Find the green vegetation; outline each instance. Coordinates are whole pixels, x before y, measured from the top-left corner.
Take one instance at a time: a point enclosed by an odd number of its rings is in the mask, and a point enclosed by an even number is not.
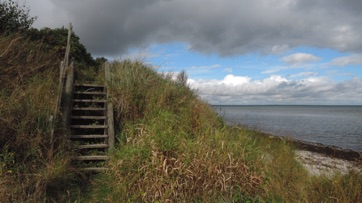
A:
[[[57,74],[60,61],[56,54],[56,50],[48,50],[41,44],[27,38],[20,34],[15,34],[0,37],[0,87],[0,150],[0,202],[5,202],[36,201],[43,197],[46,192],[48,183],[64,175],[66,161],[58,156],[52,158],[49,153],[50,145],[49,139],[50,129],[50,117],[54,112],[55,105],[58,75]]]
[[[0,202],[169,202],[358,202],[362,200],[362,175],[352,172],[346,175],[337,174],[333,177],[311,177],[295,159],[293,148],[281,140],[270,139],[257,132],[236,127],[227,126],[206,103],[198,99],[197,94],[186,86],[187,77],[185,73],[178,74],[175,82],[170,74],[159,74],[152,68],[140,62],[123,61],[112,63],[113,79],[111,90],[115,113],[117,144],[108,163],[109,170],[105,173],[94,176],[89,176],[78,171],[70,165],[71,146],[65,135],[64,129],[56,129],[54,151],[50,151],[51,147],[50,138],[51,125],[50,118],[54,113],[57,91],[60,61],[64,56],[66,35],[65,29],[21,30],[21,28],[0,34]],[[77,61],[77,81],[95,81],[102,82],[103,70],[96,66],[104,62],[104,58],[93,60],[76,36],[71,54]]]
[[[30,17],[29,14],[29,9],[24,5],[20,5],[17,1],[11,0],[5,0],[2,2],[0,2],[0,32],[1,34],[6,33],[16,32],[26,30],[31,26],[36,19],[36,17]]]
[[[70,145],[63,135],[61,129],[56,131],[55,155],[51,157],[49,140],[50,128],[50,117],[54,112],[59,62],[58,49],[44,53],[49,47],[20,35],[13,35],[16,40],[7,36],[2,36],[0,42],[1,53],[7,50],[1,59],[0,80],[1,84],[0,105],[0,148],[0,196],[2,201],[70,201],[81,200],[86,202],[103,201],[141,201],[152,202],[156,201],[229,202],[318,202],[322,201],[355,202],[361,199],[362,179],[361,174],[352,173],[331,178],[323,177],[310,177],[295,159],[292,147],[282,141],[267,138],[257,132],[226,125],[207,104],[199,100],[196,93],[185,85],[186,75],[182,72],[174,82],[170,74],[159,75],[154,69],[139,62],[124,61],[112,64],[113,76],[112,90],[115,109],[117,145],[108,164],[110,170],[106,173],[88,177],[72,168],[69,163]],[[77,81],[88,80],[101,81],[103,77],[101,68],[77,69]]]
[[[89,193],[85,198],[90,202],[102,200],[128,202],[177,202],[181,201],[190,202],[326,202],[354,202],[361,199],[362,175],[351,173],[345,176],[337,175],[333,178],[321,177],[311,177],[294,158],[293,148],[281,140],[270,139],[257,132],[226,125],[207,104],[199,100],[196,93],[185,86],[186,75],[182,73],[176,77],[176,81],[171,80],[172,75],[168,74],[159,75],[156,71],[140,62],[125,61],[113,63],[113,79],[112,90],[118,128],[117,138],[118,144],[109,163],[110,171],[97,177]]]
[[[78,182],[83,180],[78,177],[76,172],[69,164],[70,152],[70,146],[64,135],[64,130],[56,128],[54,150],[51,152],[50,133],[52,125],[50,119],[55,113],[55,106],[58,87],[60,61],[63,59],[66,45],[67,29],[51,29],[45,28],[41,30],[29,29],[35,18],[29,17],[27,9],[12,1],[1,1],[0,6],[0,19],[1,23],[0,38],[0,171],[0,202],[20,202],[57,201],[68,200],[74,193],[70,194],[66,191],[72,191],[73,187],[77,193],[79,187]],[[77,67],[87,67],[94,65],[91,69],[95,70],[98,62],[92,58],[83,45],[79,43],[79,38],[73,33],[71,54],[77,61]]]

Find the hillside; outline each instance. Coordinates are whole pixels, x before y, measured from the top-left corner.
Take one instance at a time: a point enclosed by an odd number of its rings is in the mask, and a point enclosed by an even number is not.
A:
[[[57,68],[60,62],[60,58],[54,49],[46,47],[45,45],[32,40],[22,34],[17,34],[5,36],[0,36],[0,50],[1,54],[0,61],[0,133],[0,195],[3,201],[11,201],[24,200],[27,196],[30,200],[40,198],[40,195],[44,194],[45,184],[49,181],[48,179],[52,172],[48,170],[53,164],[54,160],[49,157],[50,144],[48,139],[50,130],[50,124],[49,119],[55,109],[55,105],[58,74]]]
[[[62,48],[45,42],[43,38],[32,39],[25,34],[17,34],[0,36],[0,129],[0,195],[2,202],[43,201],[65,202],[69,201],[100,202],[104,201],[117,202],[297,202],[357,202],[362,200],[362,175],[352,172],[345,175],[337,174],[333,177],[311,176],[296,159],[293,147],[279,139],[271,139],[257,132],[241,128],[227,126],[206,103],[199,99],[196,92],[187,87],[187,76],[183,72],[172,81],[173,75],[166,73],[160,74],[154,69],[138,61],[112,62],[113,80],[111,90],[113,103],[115,110],[116,146],[107,165],[111,169],[104,173],[89,175],[75,169],[70,165],[71,145],[62,131],[56,130],[55,151],[50,151],[51,145],[49,137],[51,128],[50,116],[54,115],[58,81],[58,68],[63,55]],[[78,81],[99,80],[102,68],[83,63],[76,65],[77,77]]]

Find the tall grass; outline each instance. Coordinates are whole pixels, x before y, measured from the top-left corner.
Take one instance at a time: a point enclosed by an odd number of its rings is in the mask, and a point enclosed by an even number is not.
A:
[[[359,191],[361,174],[351,174],[347,176],[337,176],[333,179],[314,178],[310,176],[295,159],[293,148],[281,140],[270,139],[257,132],[235,127],[229,127],[221,120],[207,104],[198,99],[197,94],[185,85],[185,75],[176,76],[176,81],[171,80],[172,76],[168,74],[159,74],[152,68],[138,61],[125,61],[113,63],[113,72],[112,97],[116,113],[117,135],[118,143],[109,162],[110,170],[96,179],[91,192],[85,200],[90,201],[129,202],[315,202],[335,200],[337,202],[347,202],[360,199]]]
[[[362,175],[352,172],[346,175],[337,174],[334,178],[318,177],[311,177],[294,158],[293,148],[281,140],[270,139],[257,132],[226,125],[207,104],[200,100],[195,92],[186,86],[187,76],[183,73],[174,78],[169,74],[158,74],[154,69],[139,62],[124,61],[112,64],[113,81],[111,88],[115,113],[117,144],[111,155],[111,159],[108,164],[110,170],[91,179],[79,175],[70,165],[70,143],[65,139],[64,132],[56,130],[55,156],[50,156],[50,116],[54,113],[57,85],[59,57],[41,43],[32,41],[19,35],[0,37],[0,180],[0,202],[38,202],[51,201],[58,202],[77,201],[100,202],[106,201],[113,202],[357,202],[361,201]],[[98,69],[82,69],[77,72],[77,82],[89,82],[102,83],[103,73]]]
[[[46,46],[40,41],[33,41],[19,33],[12,36],[0,36],[0,116],[0,202],[16,202],[31,201],[36,202],[54,198],[58,198],[55,191],[62,191],[63,183],[68,182],[72,174],[69,168],[69,158],[66,141],[64,135],[60,131],[56,131],[55,156],[51,156],[50,147],[50,131],[52,127],[50,120],[51,116],[54,115],[57,92],[60,60],[56,52]],[[66,189],[68,189],[69,183],[67,183]]]

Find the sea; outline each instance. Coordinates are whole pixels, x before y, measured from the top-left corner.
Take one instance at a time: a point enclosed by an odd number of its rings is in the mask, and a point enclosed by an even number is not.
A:
[[[213,105],[214,110],[230,125],[238,125],[275,135],[289,137],[300,140],[338,147],[345,149],[349,149],[362,152],[362,106],[332,106],[310,105],[247,105],[237,106]]]

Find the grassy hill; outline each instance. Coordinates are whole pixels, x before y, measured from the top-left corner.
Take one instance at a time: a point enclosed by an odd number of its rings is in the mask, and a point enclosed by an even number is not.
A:
[[[108,163],[109,170],[105,173],[89,176],[71,167],[70,163],[71,147],[61,130],[56,131],[55,150],[50,152],[50,116],[54,114],[57,91],[59,66],[62,56],[59,52],[59,47],[51,46],[41,38],[33,39],[22,34],[0,35],[0,202],[44,201],[55,202],[79,201],[84,202],[203,202],[357,202],[362,200],[362,175],[352,172],[346,175],[337,174],[333,177],[311,177],[295,158],[293,147],[280,140],[271,139],[254,131],[226,125],[207,104],[199,99],[196,92],[186,86],[186,75],[180,73],[174,81],[172,74],[159,74],[152,68],[138,61],[126,61],[112,63],[113,82],[111,88],[115,114],[117,143]],[[101,68],[76,65],[78,80],[101,80]]]

